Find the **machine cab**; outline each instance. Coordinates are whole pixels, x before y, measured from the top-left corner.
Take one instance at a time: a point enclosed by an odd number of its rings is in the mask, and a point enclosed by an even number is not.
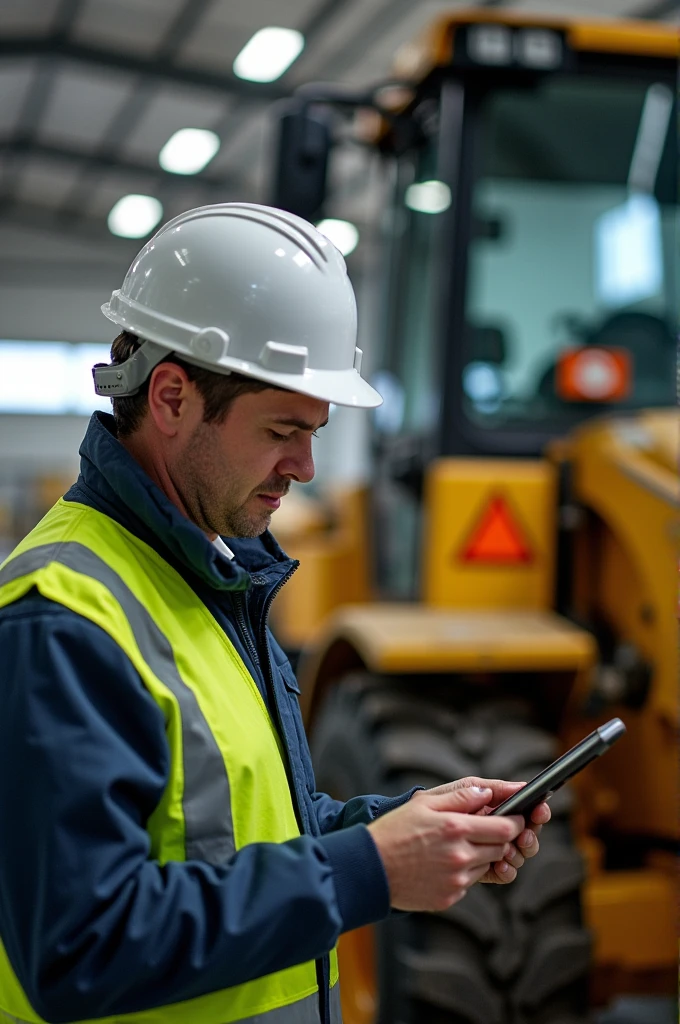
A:
[[[388,131],[381,144],[396,160],[396,182],[388,224],[390,261],[382,367],[376,382],[386,401],[375,417],[380,483],[377,497],[381,519],[380,571],[392,596],[412,596],[417,575],[420,497],[423,469],[434,455],[536,456],[549,442],[589,417],[675,404],[677,273],[677,150],[675,84],[678,48],[668,33],[631,31],[616,26],[545,24],[475,14],[474,19],[463,14],[441,21],[424,48],[437,62],[419,83],[407,114],[415,128],[411,133]]]

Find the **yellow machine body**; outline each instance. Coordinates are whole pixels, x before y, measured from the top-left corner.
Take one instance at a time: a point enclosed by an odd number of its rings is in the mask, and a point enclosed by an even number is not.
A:
[[[300,565],[273,604],[272,619],[277,636],[287,649],[294,650],[304,647],[337,607],[352,603],[370,601],[373,595],[369,579],[368,533],[366,527],[368,512],[368,493],[365,487],[353,487],[342,491],[329,492],[324,510],[311,500],[302,500],[295,490],[289,496],[293,500],[282,521],[277,521],[273,528],[279,542],[290,556],[300,560]]]
[[[461,458],[437,460],[430,468],[425,489],[426,527],[424,533],[423,563],[424,567],[423,598],[426,604],[436,607],[471,609],[546,609],[551,607],[554,586],[555,546],[556,473],[553,466],[543,460],[508,460]]]
[[[604,871],[601,844],[589,837],[602,824],[622,834],[657,836],[668,841],[677,836],[677,650],[675,616],[678,487],[675,469],[680,433],[680,415],[670,411],[592,421],[552,447],[551,460],[512,461],[445,459],[432,464],[426,486],[424,601],[414,604],[341,604],[317,631],[304,656],[300,673],[305,715],[310,726],[328,688],[345,675],[360,669],[391,676],[428,673],[459,674],[531,673],[546,688],[557,683],[569,692],[562,739],[565,749],[610,716],[621,715],[629,729],[626,739],[573,783],[578,796],[575,828],[590,871],[584,891],[584,914],[593,934],[596,978],[609,978],[614,992],[619,986],[655,990],[667,983],[677,955],[674,857],[654,859],[641,871]],[[598,717],[587,716],[583,710],[597,672],[597,639],[587,630],[549,609],[556,549],[556,467],[567,458],[573,467],[575,498],[590,511],[577,531],[573,568],[577,604],[584,620],[596,610],[645,656],[653,671],[649,696],[640,710],[613,703]],[[532,564],[519,561],[513,566],[460,562],[460,553],[472,543],[487,506],[502,494],[537,558]]]
[[[620,21],[574,20],[546,15],[536,16],[528,13],[508,12],[470,8],[443,14],[415,42],[404,45],[397,54],[394,68],[395,76],[418,85],[436,68],[451,65],[455,34],[460,25],[486,23],[520,26],[550,28],[563,31],[569,48],[578,51],[675,58],[680,54],[680,42],[676,31],[664,25],[656,25],[647,21]]]
[[[631,418],[605,420],[582,427],[568,440],[554,447],[559,458],[568,458],[575,469],[575,489],[584,506],[591,510],[591,521],[579,528],[575,546],[576,612],[585,617],[596,612],[610,624],[615,634],[638,651],[651,668],[651,687],[642,708],[619,707],[629,729],[625,744],[592,767],[599,784],[610,794],[606,817],[616,832],[677,837],[677,789],[678,669],[676,612],[677,602],[678,508],[679,504],[677,469],[680,417],[671,410],[646,413]],[[580,726],[578,715],[566,738],[571,740]],[[588,806],[588,791],[583,788],[582,805]]]

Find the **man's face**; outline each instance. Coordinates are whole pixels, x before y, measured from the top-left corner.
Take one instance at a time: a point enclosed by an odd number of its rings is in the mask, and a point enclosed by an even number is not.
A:
[[[329,403],[297,393],[268,389],[263,391],[243,394],[235,399],[224,421],[219,424],[200,423],[194,428],[173,468],[173,482],[189,515],[206,532],[232,537],[257,537],[269,527],[272,515],[289,489],[291,481],[307,482],[313,479],[312,436],[328,419]]]

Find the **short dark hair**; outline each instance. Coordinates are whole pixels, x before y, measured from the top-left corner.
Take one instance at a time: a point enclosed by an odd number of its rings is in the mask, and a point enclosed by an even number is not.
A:
[[[233,401],[241,394],[269,389],[280,390],[275,385],[233,372],[228,375],[212,371],[188,363],[170,351],[166,360],[182,367],[195,385],[204,402],[204,423],[218,423],[224,420]],[[134,396],[112,398],[113,412],[119,437],[131,436],[139,427],[148,409],[148,397],[149,377]],[[114,364],[124,363],[141,346],[143,339],[128,331],[123,331],[113,341],[111,347],[111,359]]]

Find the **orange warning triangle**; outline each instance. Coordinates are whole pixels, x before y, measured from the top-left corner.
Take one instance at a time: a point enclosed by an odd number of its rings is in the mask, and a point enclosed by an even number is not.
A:
[[[530,563],[533,559],[533,553],[515,516],[511,511],[507,502],[501,495],[491,499],[461,552],[460,558],[466,562],[480,562],[490,564],[507,564]]]

